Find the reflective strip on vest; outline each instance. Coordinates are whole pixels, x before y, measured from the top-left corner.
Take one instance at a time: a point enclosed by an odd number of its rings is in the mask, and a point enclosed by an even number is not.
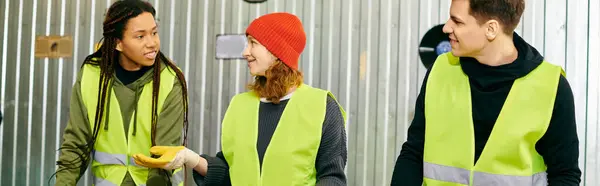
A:
[[[469,183],[470,172],[469,170],[453,167],[424,162],[423,165],[423,176],[427,178],[441,181],[457,183],[468,185]]]
[[[127,160],[126,155],[120,154],[111,154],[103,152],[95,151],[94,152],[94,160],[102,164],[108,165],[112,164],[119,165],[125,165],[127,164],[126,161]]]
[[[526,185],[537,186],[547,186],[547,173],[543,172],[537,173],[531,176],[524,176],[502,175],[479,172],[475,171],[473,174],[473,186],[522,186]],[[434,164],[430,163],[424,162],[423,176],[427,178],[440,181],[457,183],[465,185],[469,185],[469,179],[470,171],[466,169]]]
[[[130,165],[143,168],[147,168],[136,164],[134,158],[132,157],[130,157]]]
[[[172,175],[171,182],[173,186],[177,186],[181,184],[184,180],[184,173],[185,171],[183,170],[181,170],[177,172]]]
[[[126,160],[126,155],[120,154],[112,154],[101,152],[95,151],[94,154],[94,160],[99,163],[106,165],[127,165]],[[132,157],[129,158],[130,162],[130,165],[143,168],[143,166],[137,165]]]
[[[93,175],[93,180],[94,186],[117,186],[117,185],[107,180],[105,180],[101,178],[94,176]]]
[[[537,173],[531,176],[520,176],[502,175],[492,174],[480,172],[474,172],[473,181],[473,185],[480,186],[478,185],[503,186],[521,186],[525,185],[538,186],[547,186],[547,173],[543,172]]]

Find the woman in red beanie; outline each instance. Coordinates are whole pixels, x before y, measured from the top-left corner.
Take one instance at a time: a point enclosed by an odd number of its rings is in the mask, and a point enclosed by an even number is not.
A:
[[[312,87],[303,83],[303,75],[298,69],[299,57],[306,44],[306,36],[301,22],[296,16],[286,13],[272,13],[260,17],[253,21],[246,30],[248,45],[243,54],[247,60],[250,73],[256,78],[248,87],[250,91],[233,96],[222,124],[222,151],[217,153],[216,158],[205,154],[199,155],[184,147],[167,147],[159,146],[151,148],[151,153],[161,156],[157,158],[152,158],[141,155],[133,155],[136,163],[143,166],[161,168],[169,170],[176,169],[184,165],[194,168],[194,180],[199,185],[346,185],[346,177],[344,171],[347,159],[345,124],[345,112],[330,92]]]

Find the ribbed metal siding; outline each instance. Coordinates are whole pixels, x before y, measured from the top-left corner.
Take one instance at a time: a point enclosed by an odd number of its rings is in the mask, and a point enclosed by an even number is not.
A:
[[[188,79],[190,95],[190,147],[197,152],[212,154],[219,150],[220,123],[231,96],[244,91],[244,86],[250,79],[245,62],[238,60],[215,60],[214,53],[215,35],[226,33],[242,33],[251,20],[267,12],[286,11],[298,15],[303,21],[307,35],[307,46],[302,56],[300,65],[305,75],[305,82],[314,86],[331,90],[348,113],[348,185],[388,185],[396,158],[406,137],[406,131],[414,114],[414,103],[425,72],[417,57],[417,45],[424,33],[432,26],[447,21],[450,1],[438,0],[405,1],[385,0],[271,0],[259,5],[251,5],[239,0],[189,0],[167,1],[149,0],[157,7],[163,51],[181,67]],[[0,128],[0,172],[0,185],[45,185],[55,168],[56,149],[67,120],[71,87],[82,59],[92,51],[93,44],[101,38],[103,14],[111,2],[107,0],[4,0],[0,5],[1,68],[0,81],[0,105],[5,118]],[[600,176],[598,140],[600,81],[599,77],[600,47],[600,2],[591,0],[585,1],[547,0],[543,1],[529,1],[521,24],[517,30],[528,41],[547,57],[547,61],[564,66],[575,96],[581,153],[580,164],[585,173],[584,184],[597,185],[600,181],[596,177]],[[37,35],[62,33],[74,36],[74,57],[61,60],[32,59],[33,38]],[[90,185],[89,178],[83,177],[79,185]]]
[[[1,17],[2,57],[1,65],[2,69],[0,89],[1,106],[5,119],[0,127],[2,143],[0,147],[2,151],[0,160],[1,164],[0,185],[41,185],[40,180],[45,180],[54,168],[56,142],[62,130],[61,126],[55,123],[66,123],[71,78],[69,69],[71,68],[70,59],[62,60],[55,60],[33,59],[34,41],[36,34],[51,34],[70,33],[70,23],[65,22],[63,18],[69,17],[68,8],[65,1],[18,1],[12,0],[0,2]],[[67,14],[62,14],[57,10],[67,10]],[[64,76],[59,77],[59,73]]]

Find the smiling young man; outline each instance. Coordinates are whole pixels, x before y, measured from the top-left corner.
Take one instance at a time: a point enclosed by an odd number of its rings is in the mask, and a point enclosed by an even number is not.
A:
[[[579,185],[581,172],[578,166],[579,151],[575,120],[573,94],[561,68],[546,61],[540,53],[514,32],[525,7],[525,0],[452,0],[450,11],[451,17],[444,26],[443,31],[448,34],[451,40],[452,52],[440,55],[426,76],[420,93],[417,99],[415,117],[408,131],[408,140],[404,143],[393,172],[392,185],[415,186],[459,185],[512,186],[557,185],[572,186]]]

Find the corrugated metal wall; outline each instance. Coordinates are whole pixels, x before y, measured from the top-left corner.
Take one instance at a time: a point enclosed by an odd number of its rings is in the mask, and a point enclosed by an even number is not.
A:
[[[260,5],[251,5],[239,0],[150,0],[157,8],[163,51],[182,68],[189,81],[191,128],[190,147],[197,152],[213,154],[219,150],[220,123],[231,96],[243,91],[250,78],[244,61],[215,60],[214,49],[216,35],[226,33],[242,33],[253,18],[269,12],[286,11],[298,15],[303,21],[308,36],[307,46],[300,62],[307,84],[331,90],[349,114],[348,131],[348,185],[388,185],[394,164],[412,117],[414,104],[425,70],[417,57],[417,46],[421,38],[430,27],[447,21],[450,0],[270,0]],[[101,24],[110,0],[3,0],[0,4],[0,32],[1,42],[0,107],[5,118],[0,128],[0,185],[45,185],[55,169],[55,161],[62,131],[67,123],[69,99],[74,78],[83,58],[92,52],[93,46],[101,37]],[[581,141],[580,164],[585,173],[583,182],[588,185],[600,185],[599,121],[600,71],[600,2],[593,0],[536,0],[529,1],[518,31],[528,41],[544,54],[550,62],[561,65],[565,68],[576,99],[578,129]],[[48,34],[72,35],[74,40],[74,53],[72,58],[60,59],[34,59],[34,36]],[[85,177],[79,185],[90,185],[89,178]]]

